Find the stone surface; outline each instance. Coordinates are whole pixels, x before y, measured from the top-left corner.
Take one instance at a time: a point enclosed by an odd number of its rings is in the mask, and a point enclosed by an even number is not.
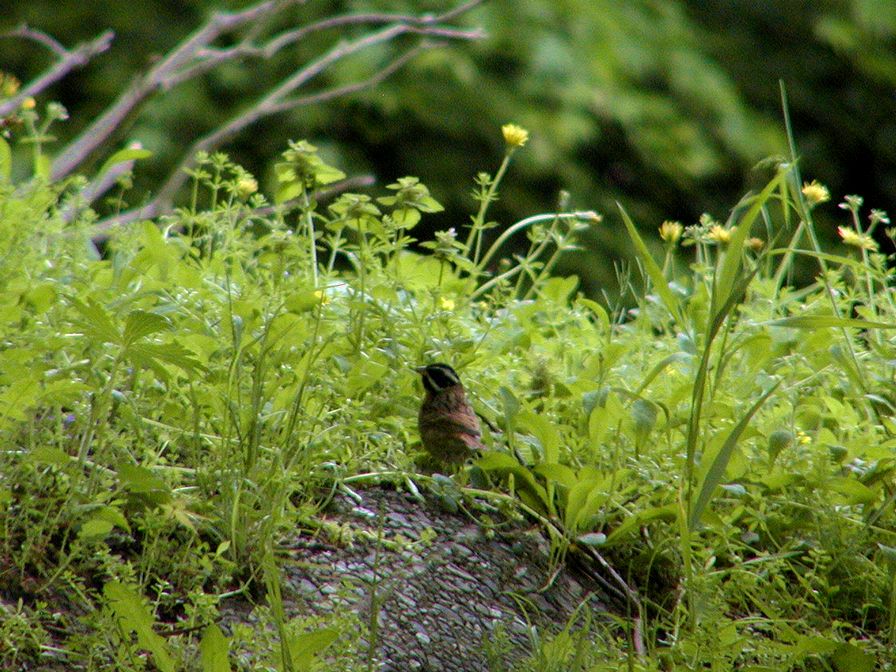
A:
[[[433,502],[419,502],[406,494],[385,488],[361,490],[362,503],[339,496],[324,513],[325,521],[354,530],[349,543],[298,535],[290,544],[289,556],[282,561],[283,595],[288,617],[326,614],[350,608],[365,623],[370,623],[372,607],[377,612],[378,670],[437,670],[447,672],[475,672],[488,670],[482,646],[500,629],[508,642],[507,656],[512,659],[528,653],[530,624],[541,632],[561,629],[584,600],[594,615],[606,612],[600,588],[588,577],[563,568],[552,577],[548,555],[550,546],[534,526],[501,520],[499,514],[489,513],[490,521],[501,524],[502,534],[487,535],[474,518],[476,513],[448,513]]]

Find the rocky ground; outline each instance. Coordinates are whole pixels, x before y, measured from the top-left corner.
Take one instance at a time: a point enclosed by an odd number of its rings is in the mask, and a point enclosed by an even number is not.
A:
[[[282,564],[284,599],[288,618],[353,612],[366,627],[358,647],[368,651],[371,627],[375,628],[376,667],[364,669],[393,670],[474,671],[496,669],[495,660],[502,659],[501,669],[530,650],[533,630],[541,634],[563,628],[580,607],[599,617],[606,612],[604,593],[591,577],[567,568],[551,566],[548,543],[538,529],[522,521],[502,523],[500,514],[464,510],[449,512],[432,497],[422,502],[409,494],[386,488],[359,490],[360,501],[340,494],[325,512],[324,533],[296,535]],[[247,617],[246,605],[235,605],[225,621]],[[490,525],[479,524],[483,514]]]

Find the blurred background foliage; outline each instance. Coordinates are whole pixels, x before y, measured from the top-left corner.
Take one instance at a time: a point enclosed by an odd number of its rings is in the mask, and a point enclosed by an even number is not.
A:
[[[787,86],[804,179],[816,178],[830,187],[834,201],[817,213],[832,241],[844,214],[835,207],[844,194],[860,193],[869,207],[892,210],[896,191],[896,3],[891,0],[700,0],[526,0],[490,0],[461,18],[460,24],[486,29],[488,39],[427,51],[376,88],[330,104],[300,109],[260,124],[222,149],[258,176],[266,193],[273,193],[273,166],[289,139],[307,138],[322,149],[329,161],[351,175],[370,173],[381,188],[403,175],[418,175],[447,210],[423,221],[438,229],[463,226],[475,208],[470,194],[477,171],[495,172],[504,150],[499,126],[512,121],[530,130],[531,142],[517,154],[493,214],[503,228],[526,216],[555,209],[561,189],[570,192],[569,208],[598,210],[607,216],[564,270],[579,272],[591,294],[614,284],[614,260],[628,256],[614,201],[621,201],[652,238],[664,218],[692,224],[706,211],[722,221],[743,193],[769,176],[755,165],[767,156],[787,154],[778,80]],[[71,120],[53,128],[62,141],[73,137],[141,73],[194,30],[216,9],[240,9],[250,3],[198,0],[86,3],[81,0],[28,0],[4,8],[0,31],[24,22],[72,46],[109,28],[117,34],[112,49],[47,93],[69,109]],[[183,148],[248,105],[269,86],[353,30],[312,36],[275,61],[232,64],[157,96],[125,127],[116,147],[137,139],[155,155],[138,166],[130,202],[134,205],[169,173]],[[455,5],[442,0],[311,0],[290,10],[293,26],[346,12],[439,13]],[[0,39],[0,68],[27,82],[50,63],[46,50],[20,39]],[[400,45],[390,43],[363,53],[327,73],[320,87],[352,81],[382,67]]]

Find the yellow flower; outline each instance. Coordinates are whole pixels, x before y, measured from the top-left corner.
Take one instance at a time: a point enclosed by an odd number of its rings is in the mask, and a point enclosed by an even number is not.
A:
[[[667,220],[663,222],[659,229],[659,233],[662,240],[671,244],[677,243],[681,238],[683,231],[683,226],[680,222]]]
[[[827,201],[830,200],[830,194],[827,188],[816,180],[813,180],[809,183],[804,183],[801,191],[807,200],[810,206],[814,206]]]
[[[318,301],[320,305],[328,304],[330,300],[325,291],[318,289],[313,292],[313,294]]]
[[[456,305],[454,301],[445,297],[441,297],[440,302],[440,306],[443,310],[450,311],[454,310]]]
[[[16,94],[20,87],[20,82],[16,77],[8,73],[0,72],[0,97],[5,98],[9,98]]]
[[[707,238],[720,244],[725,244],[729,243],[732,235],[731,231],[718,224],[712,226],[707,234]]]
[[[765,243],[762,239],[755,237],[750,237],[746,242],[746,246],[750,248],[753,252],[759,252],[763,248]]]
[[[839,226],[838,232],[844,244],[860,248],[865,250],[878,251],[878,246],[871,236],[856,231],[850,228]]]
[[[518,148],[524,146],[528,140],[529,134],[527,130],[520,126],[515,124],[506,124],[502,126],[502,133],[505,141],[509,148]]]
[[[24,110],[33,110],[36,106],[36,100],[32,97],[28,97],[23,100],[21,107]]]
[[[245,176],[238,179],[236,185],[236,189],[238,194],[241,199],[246,199],[250,196],[258,191],[258,185],[257,180],[250,176]]]

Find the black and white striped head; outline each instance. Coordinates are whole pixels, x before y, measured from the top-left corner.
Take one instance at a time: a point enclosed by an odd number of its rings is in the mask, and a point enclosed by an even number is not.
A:
[[[424,387],[430,394],[436,394],[443,390],[462,384],[458,375],[452,367],[443,363],[435,363],[414,369],[421,375]]]

